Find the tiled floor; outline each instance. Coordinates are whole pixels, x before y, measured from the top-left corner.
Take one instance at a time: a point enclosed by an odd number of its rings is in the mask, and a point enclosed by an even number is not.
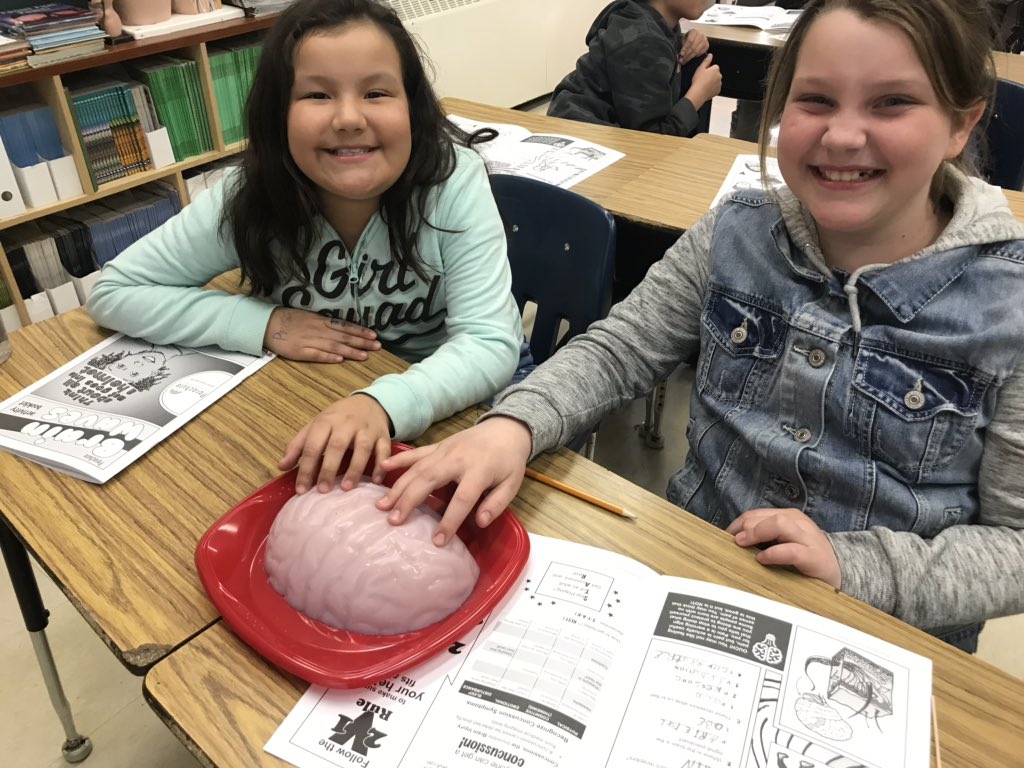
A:
[[[48,636],[78,728],[93,739],[94,752],[83,765],[93,768],[198,768],[195,760],[149,709],[141,695],[141,679],[126,672],[51,581],[40,572],[40,581],[51,618]],[[0,756],[0,764],[14,768],[55,768],[66,765],[59,751],[65,737],[50,704],[6,574],[0,574]],[[663,493],[670,474],[682,464],[690,375],[682,370],[669,379],[668,405],[662,427],[667,443],[662,451],[645,448],[634,427],[643,420],[644,405],[641,400],[605,420],[599,432],[596,459],[616,472],[657,493]],[[981,657],[1024,679],[1024,664],[1019,653],[1019,638],[1024,636],[1024,615],[990,622],[982,636]],[[727,133],[729,108],[718,99],[712,117],[712,132]]]

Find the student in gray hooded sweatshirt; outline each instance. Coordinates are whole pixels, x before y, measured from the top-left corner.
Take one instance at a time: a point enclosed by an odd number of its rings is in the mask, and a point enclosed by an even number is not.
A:
[[[615,0],[601,11],[587,34],[588,51],[577,61],[576,68],[555,87],[547,115],[585,122],[685,137],[707,129],[711,99],[720,92],[722,79],[719,68],[711,63],[707,38],[697,30],[682,34],[679,25],[680,19],[697,19],[709,4],[706,0]]]
[[[778,158],[786,186],[769,193],[738,192],[687,231],[621,304],[502,397],[482,423],[447,440],[388,460],[385,469],[412,466],[381,503],[396,524],[432,489],[456,480],[460,486],[435,535],[437,543],[447,540],[479,499],[475,520],[485,526],[508,505],[522,481],[525,463],[643,394],[682,362],[695,366],[686,464],[669,482],[668,499],[729,532],[764,565],[790,566],[972,652],[983,620],[1024,611],[1024,229],[1009,213],[1002,191],[973,176],[963,151],[994,90],[986,5],[982,0],[813,0],[772,64],[760,141],[764,155],[769,127],[779,122]]]

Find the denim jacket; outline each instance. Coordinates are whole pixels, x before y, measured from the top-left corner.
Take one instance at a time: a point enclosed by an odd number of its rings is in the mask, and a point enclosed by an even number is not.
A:
[[[515,417],[530,426],[536,452],[564,443],[574,433],[644,393],[682,362],[696,366],[685,465],[669,482],[668,498],[722,528],[747,509],[770,506],[800,508],[829,534],[841,566],[843,590],[909,622],[934,631],[1024,610],[1024,405],[1024,230],[1010,215],[1000,190],[952,171],[953,217],[936,242],[906,260],[845,274],[826,267],[811,216],[785,188],[776,196],[741,194],[704,217],[672,247],[630,296],[521,384],[499,397],[493,413]]]
[[[987,424],[991,421],[999,388],[1018,363],[1024,348],[1024,244],[1016,240],[965,246],[850,275],[830,272],[791,239],[779,207],[763,194],[735,196],[718,216],[712,242],[713,258],[701,317],[700,350],[688,429],[690,449],[685,466],[669,482],[668,499],[722,528],[749,508],[799,507],[827,533],[881,526],[930,538],[949,526],[978,521],[977,481]]]

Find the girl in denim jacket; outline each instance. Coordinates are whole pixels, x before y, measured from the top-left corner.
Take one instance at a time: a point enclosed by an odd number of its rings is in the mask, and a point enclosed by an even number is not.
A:
[[[768,545],[755,556],[762,564],[791,566],[970,651],[984,619],[1024,611],[1024,274],[1024,227],[1009,214],[1002,192],[972,176],[964,151],[994,87],[985,3],[947,0],[820,0],[810,3],[772,66],[761,133],[762,156],[770,126],[779,123],[778,158],[787,185],[768,193],[736,194],[686,232],[625,301],[503,397],[480,425],[435,445],[389,460],[389,468],[415,464],[382,503],[397,523],[430,489],[456,479],[462,491],[438,528],[437,541],[446,540],[481,496],[476,518],[483,525],[507,505],[520,485],[525,463],[647,391],[683,361],[696,367],[685,465],[669,482],[668,499],[731,532],[740,546]]]

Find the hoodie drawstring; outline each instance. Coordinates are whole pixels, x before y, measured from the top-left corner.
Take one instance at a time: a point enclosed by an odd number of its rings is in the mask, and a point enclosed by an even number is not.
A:
[[[862,323],[858,300],[859,290],[856,284],[861,274],[888,266],[889,265],[882,263],[865,265],[852,272],[843,287],[844,292],[847,297],[848,307],[850,312],[853,332],[854,333],[853,346],[854,356],[858,353],[860,335],[862,330]]]

